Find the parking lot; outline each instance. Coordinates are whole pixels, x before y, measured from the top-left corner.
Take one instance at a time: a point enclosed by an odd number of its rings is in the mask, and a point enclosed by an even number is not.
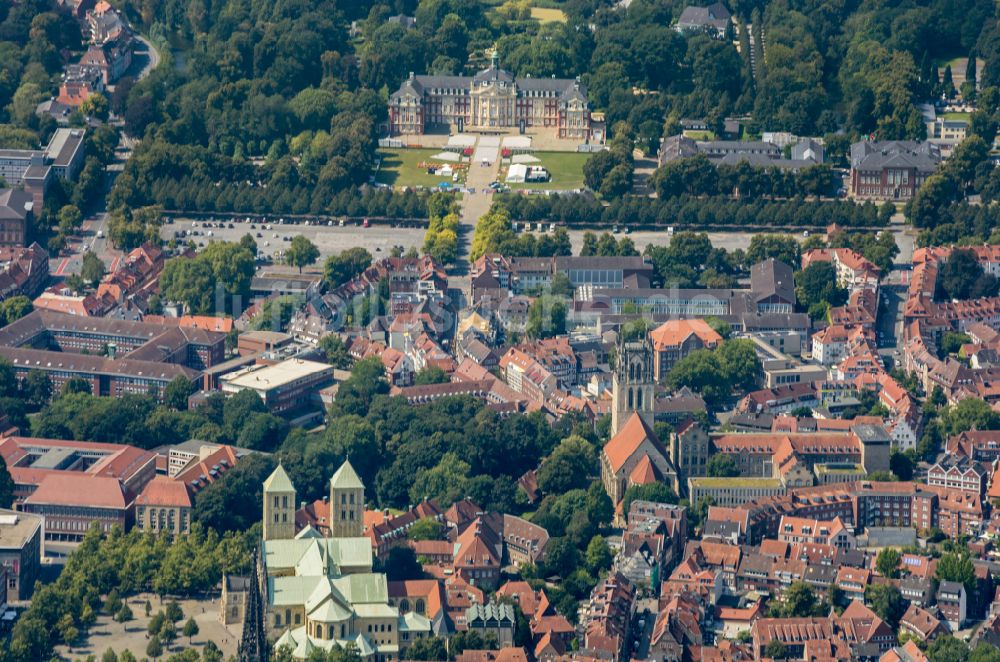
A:
[[[276,220],[268,223],[247,222],[245,217],[239,220],[233,219],[210,221],[183,219],[174,219],[172,223],[165,223],[161,229],[161,237],[165,240],[177,238],[179,242],[190,240],[200,247],[212,241],[223,241],[236,242],[248,233],[255,239],[259,252],[278,261],[294,236],[304,235],[317,245],[321,254],[320,263],[328,256],[352,247],[363,247],[376,256],[387,255],[393,246],[402,246],[404,251],[414,246],[418,251],[422,247],[425,229],[421,227],[413,228],[395,227],[383,224],[374,224],[366,228],[360,224],[346,223],[342,226],[332,221],[325,225],[282,223]]]
[[[179,241],[191,240],[200,245],[213,241],[239,241],[247,232],[253,236],[262,254],[278,259],[295,235],[304,235],[316,244],[321,253],[321,262],[325,257],[355,246],[363,247],[376,256],[389,253],[393,246],[402,246],[404,251],[414,246],[418,251],[422,247],[425,231],[424,227],[395,227],[383,224],[372,224],[367,228],[355,223],[347,223],[342,227],[335,221],[332,225],[294,224],[289,222],[249,223],[243,220],[230,219],[205,222],[188,219],[174,219],[173,223],[162,225],[161,234],[164,240],[170,240],[179,232],[186,232],[186,236],[178,237]],[[622,228],[616,238],[630,237],[640,252],[649,244],[668,245],[672,236],[667,231],[636,231],[626,234]],[[747,249],[752,233],[717,232],[708,234],[714,246],[730,250]],[[582,245],[585,230],[569,230],[574,253],[578,253]]]
[[[206,221],[178,218],[162,226],[161,235],[164,240],[170,240],[179,232],[188,233],[178,241],[192,240],[200,246],[214,240],[237,242],[247,233],[253,236],[261,253],[278,261],[294,236],[304,235],[316,244],[321,253],[320,263],[328,256],[352,247],[363,247],[376,257],[388,254],[393,246],[401,246],[405,251],[412,247],[421,250],[425,232],[425,227],[405,227],[373,222],[368,228],[357,222],[348,222],[341,226],[338,221],[330,221],[326,224],[282,223],[276,219],[268,223],[248,222],[243,218]],[[669,245],[672,235],[664,230],[627,231],[623,226],[614,237],[618,239],[629,237],[641,253],[647,245]],[[747,250],[754,232],[707,232],[713,246],[731,251],[738,249]],[[913,240],[906,233],[896,230],[897,241],[901,246],[901,253],[897,261],[908,261],[912,254]],[[574,254],[579,254],[586,230],[574,229],[569,231]],[[538,223],[532,225],[531,231],[539,234]],[[551,226],[542,223],[542,232],[548,232]],[[588,230],[599,235],[606,230]],[[524,231],[524,224],[519,223],[519,231]],[[471,235],[464,239],[471,243]]]

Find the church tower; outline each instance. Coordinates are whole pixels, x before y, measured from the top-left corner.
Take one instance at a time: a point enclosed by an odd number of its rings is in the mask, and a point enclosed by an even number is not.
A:
[[[653,373],[653,350],[647,335],[638,339],[619,342],[617,346],[616,370],[613,376],[613,402],[611,435],[616,434],[626,422],[633,411],[637,412],[648,426],[652,429],[654,423],[655,387]]]
[[[364,485],[350,463],[345,460],[344,464],[340,467],[330,480],[330,525],[331,537],[336,538],[363,537],[364,533],[363,517],[364,513]]]
[[[284,468],[279,464],[272,474],[266,479],[263,485],[263,537],[264,541],[295,538],[295,531],[296,491]]]

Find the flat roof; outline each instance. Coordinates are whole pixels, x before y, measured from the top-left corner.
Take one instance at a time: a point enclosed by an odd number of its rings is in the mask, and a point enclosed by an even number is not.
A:
[[[73,160],[76,153],[81,147],[85,133],[84,129],[70,128],[61,128],[56,130],[45,151],[46,155],[53,160],[53,165],[63,167],[69,165]]]
[[[830,463],[819,463],[814,466],[816,473],[838,473],[853,474],[858,473],[865,474],[866,472],[862,465],[858,464]]]
[[[42,516],[0,508],[0,549],[21,549],[41,526],[43,520]]]
[[[318,373],[328,372],[332,379],[333,367],[327,364],[299,359],[289,359],[276,364],[267,366],[252,366],[224,376],[220,377],[220,381],[228,385],[239,388],[248,388],[258,390],[264,390],[279,387]]]
[[[0,158],[20,159],[29,160],[34,156],[42,156],[43,152],[39,150],[2,149],[0,149]]]
[[[734,477],[692,477],[688,479],[691,485],[699,487],[713,487],[717,488],[734,487],[748,487],[777,488],[781,486],[781,480],[772,478]]]
[[[254,330],[241,333],[239,336],[240,340],[244,338],[266,342],[273,343],[288,341],[293,340],[293,335],[281,332],[264,330]]]
[[[28,180],[35,179],[43,179],[47,178],[51,170],[51,166],[42,164],[32,164],[26,169],[22,175],[22,179]]]
[[[30,465],[31,468],[44,469],[57,469],[68,459],[76,455],[78,450],[69,448],[51,448],[43,453],[35,462]]]

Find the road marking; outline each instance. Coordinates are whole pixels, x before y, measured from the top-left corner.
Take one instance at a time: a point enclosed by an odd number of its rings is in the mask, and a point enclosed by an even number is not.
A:
[[[70,258],[64,258],[60,264],[56,271],[56,275],[62,275],[70,260]]]
[[[121,258],[120,257],[115,257],[115,258],[112,262],[110,269],[111,272],[115,272],[117,265]]]

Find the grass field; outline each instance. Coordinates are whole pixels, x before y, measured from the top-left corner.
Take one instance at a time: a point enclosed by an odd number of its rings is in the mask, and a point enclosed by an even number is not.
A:
[[[447,163],[431,159],[432,155],[439,153],[441,149],[385,149],[379,151],[379,155],[382,160],[381,166],[376,175],[376,181],[393,186],[416,186],[433,187],[444,181],[451,181],[450,177],[441,177],[428,174],[425,169],[418,168],[417,164],[422,162]]]
[[[531,7],[530,11],[531,17],[542,23],[554,22],[563,23],[567,22],[567,16],[562,10],[553,8]]]
[[[541,162],[529,164],[545,167],[551,175],[550,181],[509,184],[510,188],[515,189],[572,190],[584,187],[583,165],[590,155],[585,153],[569,152],[536,152],[532,154]],[[504,164],[501,174],[501,181],[505,180],[508,165]]]
[[[971,117],[971,113],[955,112],[945,112],[940,115],[943,119],[948,120],[963,120],[968,121]]]
[[[693,140],[700,141],[710,141],[715,140],[715,134],[711,131],[706,130],[702,131],[692,130],[683,131],[684,136]]]

